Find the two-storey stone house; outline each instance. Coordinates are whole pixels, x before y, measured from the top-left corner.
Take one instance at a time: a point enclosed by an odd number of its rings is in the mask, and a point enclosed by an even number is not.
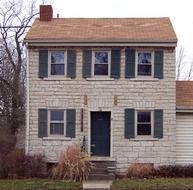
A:
[[[45,154],[48,162],[55,162],[61,150],[73,143],[84,143],[86,150],[92,160],[112,160],[116,161],[117,172],[125,172],[129,164],[134,162],[145,163],[152,163],[156,166],[175,163],[176,88],[175,77],[175,50],[177,39],[169,18],[52,18],[52,6],[45,5],[40,7],[40,17],[35,20],[25,39],[28,59],[27,125],[26,152],[31,154],[39,152]]]

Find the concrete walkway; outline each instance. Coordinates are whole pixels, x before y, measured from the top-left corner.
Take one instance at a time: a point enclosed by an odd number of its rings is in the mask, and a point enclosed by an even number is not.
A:
[[[112,184],[112,180],[89,180],[84,182],[83,183],[83,190],[110,190],[110,188]]]

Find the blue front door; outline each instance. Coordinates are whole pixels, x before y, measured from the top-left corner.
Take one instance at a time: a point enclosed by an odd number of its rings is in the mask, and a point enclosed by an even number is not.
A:
[[[111,114],[110,112],[91,112],[91,156],[110,156],[110,136]]]

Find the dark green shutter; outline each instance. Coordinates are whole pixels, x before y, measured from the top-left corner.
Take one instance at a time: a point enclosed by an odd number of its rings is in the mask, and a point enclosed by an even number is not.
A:
[[[154,110],[154,138],[163,138],[163,110]]]
[[[163,58],[164,54],[163,56],[163,51],[155,51],[154,60],[154,78],[164,79],[163,78]]]
[[[134,138],[135,136],[135,110],[133,109],[125,109],[125,138]]]
[[[67,53],[67,77],[74,78],[76,78],[76,51],[74,50],[68,50]]]
[[[76,123],[76,110],[74,109],[67,109],[66,118],[66,137],[76,138],[75,137],[75,133],[76,129],[75,131]]]
[[[41,78],[48,77],[48,50],[39,50],[39,78]]]
[[[47,119],[47,109],[39,109],[38,112],[38,137],[43,138],[41,137],[46,137],[47,135],[48,122]]]
[[[134,78],[135,76],[135,49],[126,49],[125,54],[125,60],[126,58],[125,63],[125,78]]]
[[[83,78],[87,78],[91,77],[91,71],[92,57],[92,51],[90,50],[83,50]]]
[[[120,55],[121,57],[120,49],[112,49],[111,52],[111,75],[110,73],[111,78],[116,78],[116,79],[120,78]]]

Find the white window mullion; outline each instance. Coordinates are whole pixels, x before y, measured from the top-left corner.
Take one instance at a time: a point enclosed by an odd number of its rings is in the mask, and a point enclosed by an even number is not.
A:
[[[48,117],[48,130],[47,128],[48,132],[48,136],[50,136],[50,130],[51,118],[50,120],[51,116],[51,111],[49,109],[48,114],[49,112]]]
[[[66,120],[67,122],[66,117],[66,110],[64,110],[64,135],[66,138]]]
[[[152,138],[154,134],[154,113],[155,112],[151,111],[151,134]]]

